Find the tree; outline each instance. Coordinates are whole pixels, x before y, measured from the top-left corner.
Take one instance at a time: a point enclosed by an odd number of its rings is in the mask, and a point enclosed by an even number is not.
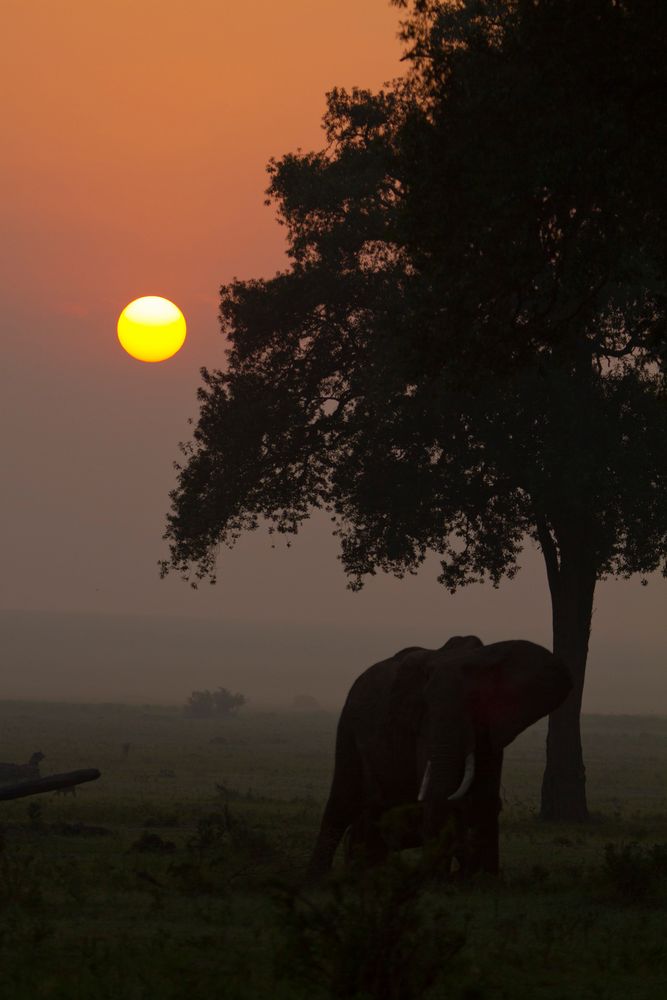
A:
[[[219,716],[227,717],[235,713],[246,701],[245,696],[239,693],[233,694],[225,688],[220,687],[215,693],[207,689],[203,691],[193,691],[186,704],[185,710],[187,715],[199,718]]]
[[[239,693],[233,694],[225,688],[220,687],[213,695],[214,713],[221,716],[228,716],[236,713],[236,711],[246,703],[246,699],[244,695]]]
[[[171,551],[162,571],[174,568],[192,582],[214,576],[217,550],[267,519],[271,531],[294,533],[313,508],[328,510],[353,590],[378,569],[398,576],[416,572],[430,550],[441,559],[440,581],[451,591],[471,583],[514,576],[525,540],[537,542],[544,556],[553,609],[553,646],[573,673],[574,692],[550,720],[541,814],[548,819],[582,820],[587,814],[579,720],[596,580],[667,568],[665,354],[664,123],[666,10],[655,0],[464,0],[454,3],[414,0],[402,27],[409,73],[382,92],[332,90],[324,120],[326,146],[321,152],[289,154],[271,164],[269,193],[287,230],[290,268],[269,280],[235,281],[221,289],[221,326],[230,343],[227,371],[203,370],[199,419],[179,470],[166,532]]]

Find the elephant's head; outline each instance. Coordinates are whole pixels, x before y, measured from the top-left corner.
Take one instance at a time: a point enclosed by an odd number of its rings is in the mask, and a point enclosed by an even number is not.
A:
[[[424,804],[426,827],[433,832],[438,828],[453,801],[464,798],[474,779],[476,759],[499,753],[523,730],[555,709],[566,697],[571,687],[569,674],[560,660],[544,648],[530,642],[518,640],[484,646],[478,638],[470,636],[453,638],[439,650],[424,654],[418,662],[415,656],[400,665],[397,680],[405,698],[408,688],[406,674],[409,670],[418,766],[421,779],[419,798]]]

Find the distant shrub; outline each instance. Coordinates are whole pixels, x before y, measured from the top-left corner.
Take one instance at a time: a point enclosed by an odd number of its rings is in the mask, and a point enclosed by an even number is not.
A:
[[[655,844],[651,847],[644,847],[635,842],[617,846],[610,843],[605,846],[605,871],[619,897],[626,901],[644,902],[656,891],[667,878],[667,844]]]
[[[246,697],[239,693],[233,694],[225,688],[221,687],[212,692],[208,689],[201,691],[193,691],[188,699],[185,708],[185,714],[190,717],[200,718],[215,717],[225,717],[235,714],[238,709],[246,703]]]
[[[199,818],[195,835],[188,840],[187,845],[190,850],[195,852],[218,851],[228,848],[252,857],[256,860],[267,860],[274,856],[273,847],[263,831],[249,825],[244,818],[232,812],[226,800],[219,811],[211,812]]]
[[[197,821],[197,833],[188,840],[188,848],[197,851],[201,851],[219,848],[230,838],[233,827],[229,811],[225,808],[223,811],[210,813],[203,816]]]

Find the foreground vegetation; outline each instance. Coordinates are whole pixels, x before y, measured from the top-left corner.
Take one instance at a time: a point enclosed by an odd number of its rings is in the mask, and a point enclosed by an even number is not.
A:
[[[544,824],[536,818],[545,733],[537,726],[509,748],[504,779],[500,880],[479,879],[468,885],[441,885],[421,851],[407,852],[368,876],[337,872],[327,888],[305,893],[300,880],[329,784],[336,719],[325,713],[241,713],[237,719],[193,719],[169,708],[0,702],[0,760],[22,760],[38,749],[45,753],[42,774],[92,766],[102,769],[102,779],[73,795],[49,795],[0,804],[0,956],[5,994],[16,998],[164,1000],[226,998],[378,997],[384,1000],[410,1000],[412,996],[468,998],[646,998],[662,996],[667,986],[667,948],[664,934],[667,893],[667,718],[587,717],[584,728],[592,822],[582,827]]]

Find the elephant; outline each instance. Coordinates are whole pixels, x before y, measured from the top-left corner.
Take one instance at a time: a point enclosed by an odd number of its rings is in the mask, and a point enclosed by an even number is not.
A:
[[[497,875],[499,863],[498,828],[503,750],[519,733],[561,705],[573,685],[565,663],[542,646],[526,640],[511,640],[485,645],[476,636],[455,636],[437,650],[409,647],[367,668],[352,685],[341,713],[337,729],[334,771],[330,793],[308,869],[307,880],[315,883],[329,871],[340,842],[347,831],[347,858],[358,856],[366,865],[382,861],[390,850],[438,842],[448,875],[457,864],[460,878],[481,871]]]

